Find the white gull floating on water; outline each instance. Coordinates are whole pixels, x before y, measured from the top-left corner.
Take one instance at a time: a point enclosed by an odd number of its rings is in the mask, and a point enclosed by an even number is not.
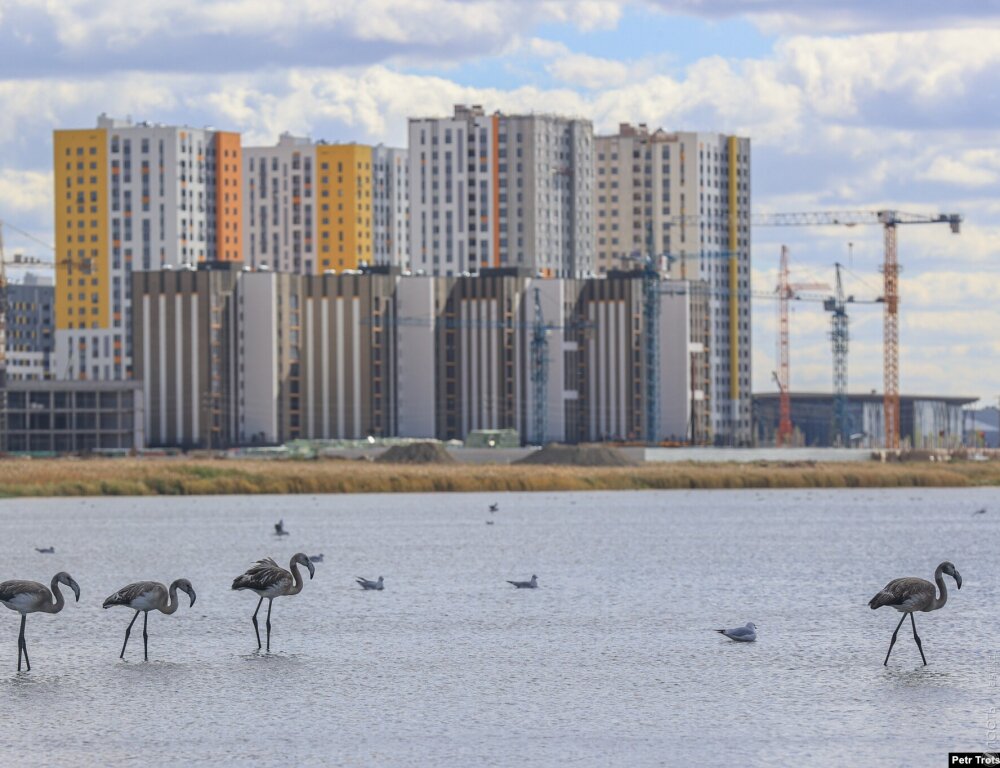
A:
[[[748,622],[745,626],[728,629],[716,629],[715,631],[737,642],[753,642],[757,639],[756,626],[753,622]]]

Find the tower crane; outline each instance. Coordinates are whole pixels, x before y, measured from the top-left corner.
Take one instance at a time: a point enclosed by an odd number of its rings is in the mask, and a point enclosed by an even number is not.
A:
[[[779,422],[776,438],[777,445],[784,445],[791,438],[793,430],[791,419],[790,386],[789,305],[789,301],[798,297],[799,291],[829,290],[827,283],[789,283],[789,250],[787,246],[782,246],[778,285],[776,291],[778,302],[778,371],[773,374],[779,389]]]
[[[829,211],[793,213],[759,214],[751,216],[752,224],[760,226],[821,226],[836,225],[851,226],[880,224],[884,231],[883,294],[884,307],[883,320],[883,355],[885,446],[889,450],[898,450],[900,446],[899,381],[899,266],[897,252],[897,226],[909,224],[948,224],[952,233],[959,234],[962,220],[961,214],[914,214],[891,210],[875,211]]]

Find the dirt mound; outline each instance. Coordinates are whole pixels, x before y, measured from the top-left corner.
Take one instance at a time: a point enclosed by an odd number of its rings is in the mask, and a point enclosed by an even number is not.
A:
[[[569,445],[553,443],[514,462],[518,464],[553,465],[596,467],[614,467],[637,466],[636,462],[616,448],[599,444]]]
[[[376,462],[385,463],[408,464],[452,464],[457,462],[441,443],[421,442],[404,445],[393,446],[375,459]]]

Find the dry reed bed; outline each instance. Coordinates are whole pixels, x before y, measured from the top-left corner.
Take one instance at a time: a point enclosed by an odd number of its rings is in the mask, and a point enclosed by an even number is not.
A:
[[[491,465],[394,465],[339,461],[196,460],[183,458],[13,460],[0,461],[0,496],[178,495],[500,491],[788,488],[897,487],[952,487],[1000,485],[1000,462],[939,464],[889,464],[865,463],[788,464],[678,463],[609,468]]]

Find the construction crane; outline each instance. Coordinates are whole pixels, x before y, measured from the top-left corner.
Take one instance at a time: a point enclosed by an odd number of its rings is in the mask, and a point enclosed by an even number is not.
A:
[[[540,287],[534,287],[534,317],[531,331],[530,352],[532,363],[530,378],[533,389],[533,436],[540,446],[545,444],[546,403],[548,375],[548,327],[545,323],[541,305]]]
[[[836,290],[834,296],[824,301],[824,309],[832,313],[830,338],[832,346],[834,409],[834,424],[841,446],[848,446],[850,442],[849,428],[847,417],[847,370],[849,339],[848,317],[846,311],[846,303],[855,301],[853,295],[845,298],[841,273],[842,265],[835,262],[836,278]]]
[[[791,419],[790,382],[789,301],[796,298],[800,291],[829,290],[827,283],[790,283],[789,278],[789,248],[783,245],[781,251],[779,274],[779,282],[776,288],[776,293],[778,300],[778,371],[773,374],[779,388],[779,422],[776,440],[778,446],[784,445],[790,440],[793,430]]]
[[[883,405],[885,429],[885,449],[897,451],[900,447],[899,379],[899,267],[897,251],[897,226],[908,224],[948,224],[954,234],[959,234],[962,218],[961,214],[914,214],[891,210],[875,211],[831,211],[792,213],[758,214],[751,217],[752,224],[760,226],[822,226],[837,225],[850,226],[881,224],[884,231],[883,293],[884,308],[883,319],[883,376],[884,384]]]

